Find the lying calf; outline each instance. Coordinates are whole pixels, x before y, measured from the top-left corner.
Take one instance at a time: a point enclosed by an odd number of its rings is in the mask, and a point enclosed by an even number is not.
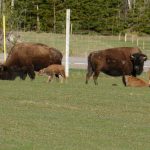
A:
[[[149,83],[139,78],[131,76],[124,76],[123,79],[123,84],[124,82],[125,86],[136,87],[150,87],[150,75],[149,78]]]
[[[54,64],[47,67],[48,68],[41,69],[38,73],[38,75],[47,75],[48,77],[48,81],[46,82],[50,82],[52,79],[54,75],[58,78],[61,76],[63,79],[66,79],[64,67],[65,66]],[[63,82],[63,80],[60,81]]]

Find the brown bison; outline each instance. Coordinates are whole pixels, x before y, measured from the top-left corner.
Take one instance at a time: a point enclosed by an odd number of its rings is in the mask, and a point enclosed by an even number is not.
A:
[[[50,48],[47,46],[43,44],[37,43],[21,43],[17,44],[13,47],[12,48],[8,55],[5,63],[1,65],[0,66],[0,79],[7,80],[13,80],[18,76],[22,79],[24,80],[28,74],[30,78],[33,79],[35,78],[35,72],[33,71],[39,71],[39,70],[48,66],[52,64],[61,64],[62,60],[62,56],[63,57],[61,52],[54,48]]]
[[[142,79],[132,76],[127,76],[129,75],[123,76],[123,82],[125,86],[134,87],[150,87],[150,73],[149,75],[149,82],[147,82]]]
[[[132,75],[134,76],[142,74],[144,62],[145,61],[147,60],[147,56],[141,53],[140,49],[139,48],[125,47],[121,47],[119,48],[113,48],[99,51],[91,52],[88,57],[88,71],[86,75],[86,82],[87,84],[89,79],[93,74],[94,83],[97,84],[97,79],[101,71],[106,74],[112,76],[117,76]]]
[[[59,78],[60,75],[63,79],[66,79],[64,66],[55,64],[54,64],[52,65],[51,65],[46,68],[40,70],[38,74],[41,75],[47,75],[48,77],[48,81],[46,82],[50,82],[52,79],[54,75]],[[62,83],[62,80],[61,81]]]

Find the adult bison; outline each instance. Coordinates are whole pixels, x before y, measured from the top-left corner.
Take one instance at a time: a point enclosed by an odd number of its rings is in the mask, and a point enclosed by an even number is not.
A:
[[[39,70],[48,66],[52,64],[61,64],[62,60],[62,56],[63,57],[61,52],[54,48],[50,48],[46,45],[38,43],[21,43],[17,44],[13,47],[12,48],[8,55],[5,63],[0,65],[0,79],[7,80],[13,80],[18,76],[22,79],[24,80],[28,74],[30,78],[33,79],[35,78],[35,72],[33,71],[39,71]]]
[[[142,53],[139,48],[127,47],[120,47],[118,48],[112,48],[104,50],[99,51],[91,52],[88,57],[88,71],[86,75],[86,82],[87,84],[89,79],[93,74],[94,83],[97,84],[97,79],[99,75],[100,71],[101,71],[106,74],[112,76],[117,76],[132,75],[134,76],[142,74],[144,62],[145,60],[146,62],[147,56],[143,54]]]

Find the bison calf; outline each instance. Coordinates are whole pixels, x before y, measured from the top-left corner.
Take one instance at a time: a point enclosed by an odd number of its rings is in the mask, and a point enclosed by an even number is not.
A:
[[[40,75],[47,75],[48,77],[48,81],[46,82],[50,82],[52,79],[54,75],[59,78],[60,75],[63,79],[66,79],[64,67],[65,66],[54,64],[49,66],[46,68],[42,69],[37,73]],[[60,81],[63,82],[63,80]]]
[[[149,76],[149,82],[147,82],[142,79],[132,76],[128,76],[128,75],[123,77],[123,82],[125,86],[134,87],[150,87],[150,73]]]

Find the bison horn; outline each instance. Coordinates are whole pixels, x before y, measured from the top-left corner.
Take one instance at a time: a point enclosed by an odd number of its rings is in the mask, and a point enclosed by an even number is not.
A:
[[[135,57],[136,56],[131,55],[131,56],[132,61]]]
[[[145,62],[147,60],[147,56],[144,56],[143,59]]]

